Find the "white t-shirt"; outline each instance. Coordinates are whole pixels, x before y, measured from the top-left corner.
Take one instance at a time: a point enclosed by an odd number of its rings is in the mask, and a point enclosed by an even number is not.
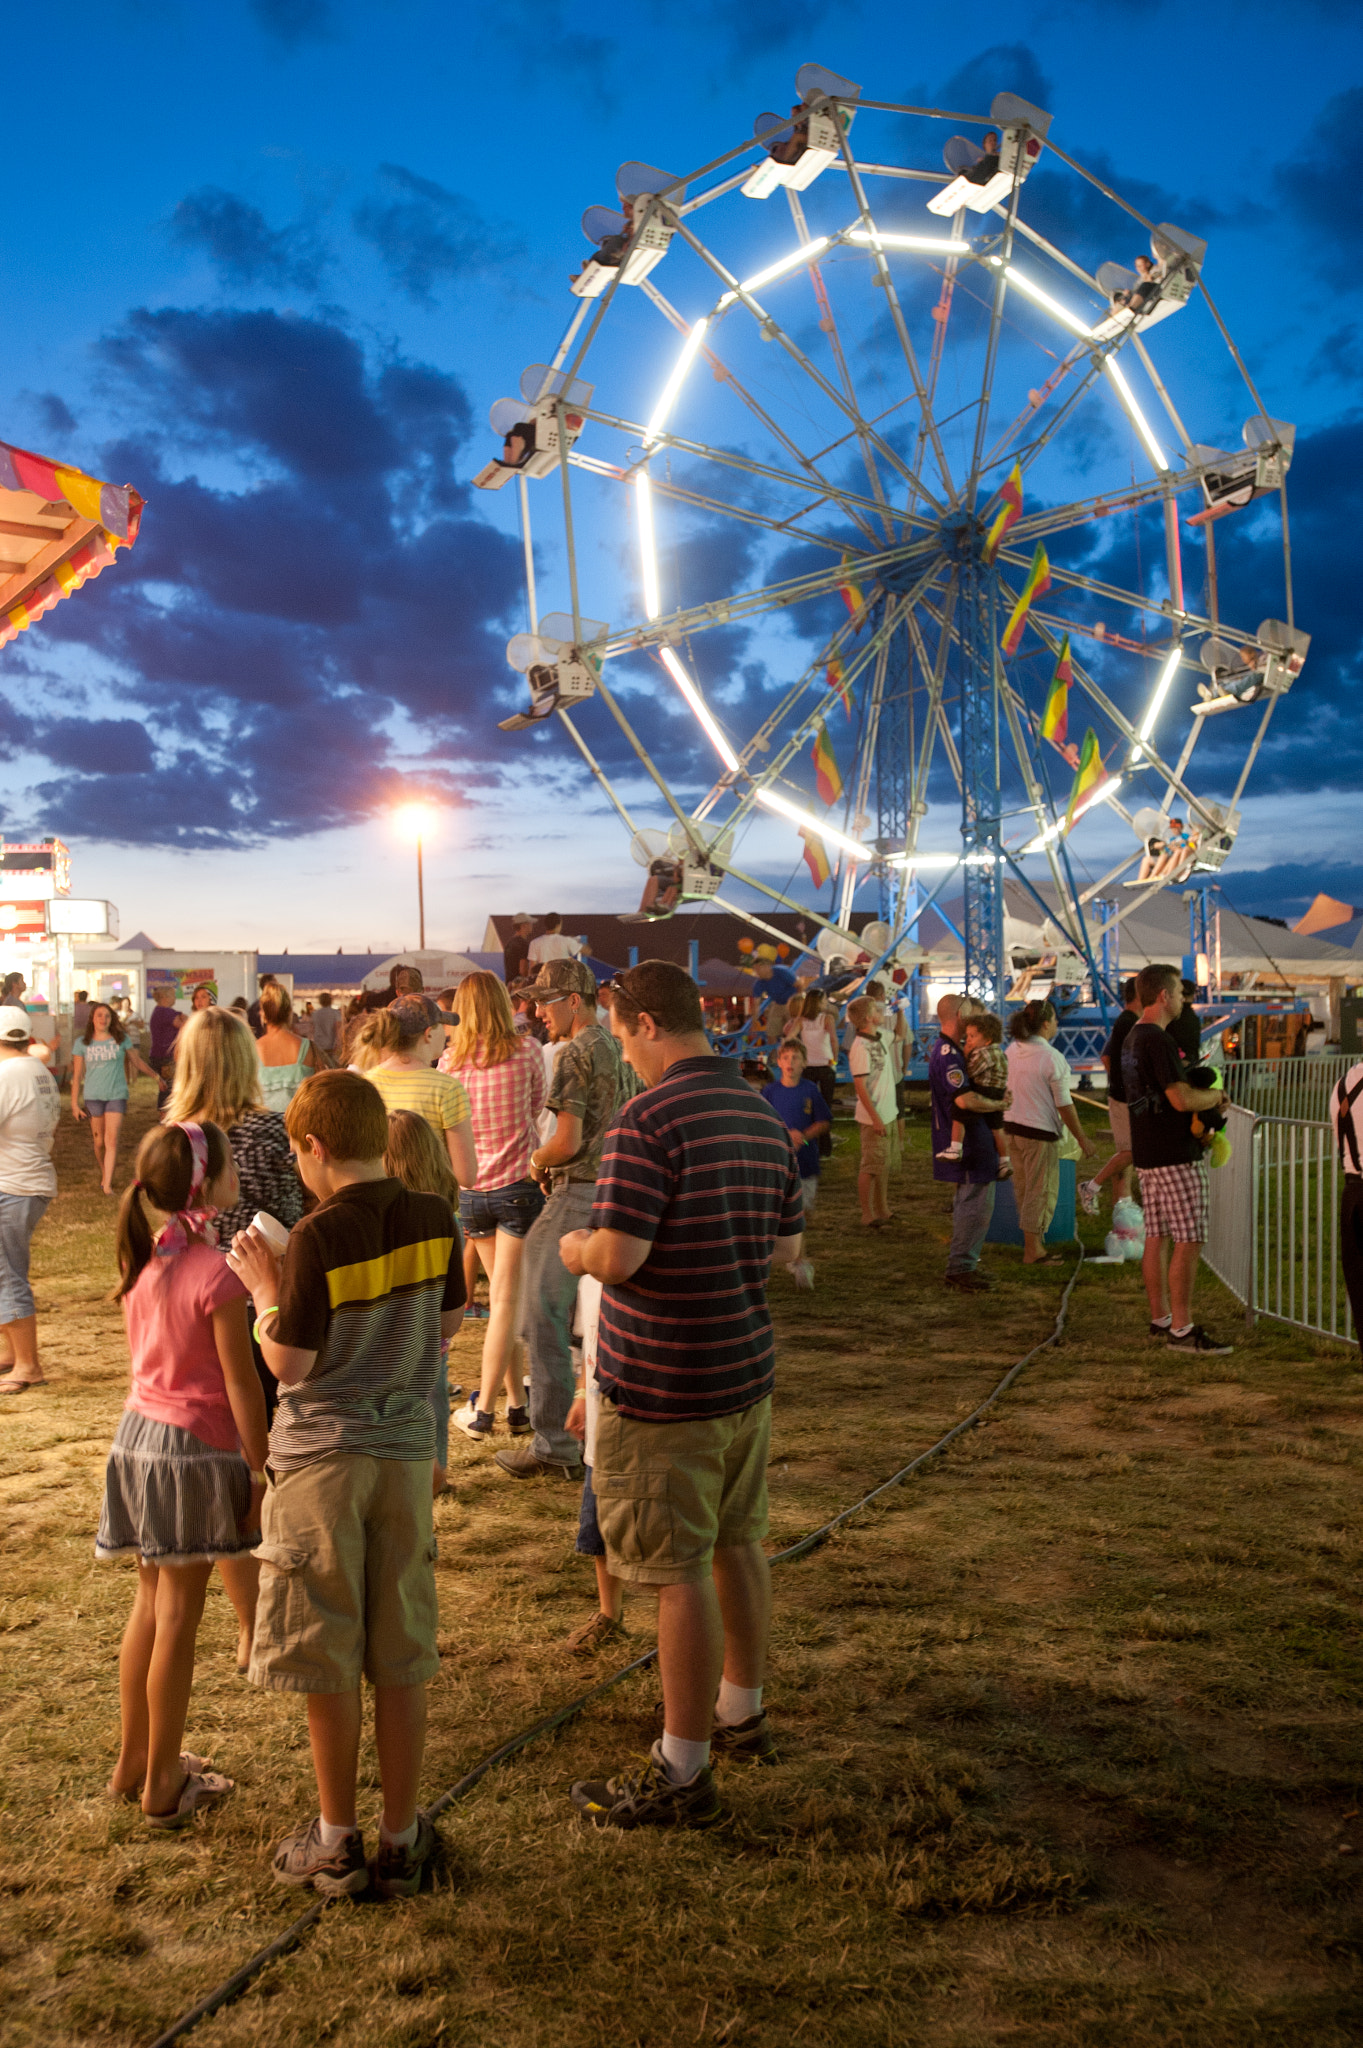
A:
[[[802,1019],[798,1026],[799,1034],[805,1046],[808,1066],[835,1066],[837,1062],[837,1047],[830,1019],[826,1013],[807,1021]]]
[[[561,933],[543,933],[531,941],[528,956],[529,963],[537,967],[549,961],[561,959],[577,959],[581,957],[583,948],[580,940]]]
[[[0,1057],[0,1193],[27,1196],[54,1196],[57,1191],[57,1180],[50,1156],[60,1111],[60,1098],[55,1079],[40,1062],[29,1058]]]
[[[1060,1138],[1064,1126],[1058,1110],[1071,1102],[1072,1073],[1064,1056],[1048,1041],[1040,1037],[1010,1042],[1007,1050],[1008,1084],[1013,1100],[1006,1113],[1007,1125]]]
[[[884,1037],[878,1032],[873,1036],[855,1035],[849,1054],[849,1068],[854,1081],[858,1078],[865,1080],[867,1093],[876,1115],[883,1124],[890,1125],[897,1120],[895,1085],[889,1050]],[[857,1095],[855,1114],[858,1123],[870,1125],[874,1119]]]

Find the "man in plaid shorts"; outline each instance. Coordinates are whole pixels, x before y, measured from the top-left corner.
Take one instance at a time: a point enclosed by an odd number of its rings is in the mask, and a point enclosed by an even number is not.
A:
[[[1192,1320],[1192,1298],[1201,1251],[1207,1237],[1209,1205],[1208,1170],[1201,1140],[1192,1132],[1193,1113],[1224,1107],[1225,1091],[1193,1087],[1182,1078],[1186,1065],[1167,1027],[1182,1014],[1185,1000],[1180,970],[1172,965],[1149,965],[1135,977],[1140,1016],[1121,1049],[1122,1078],[1130,1114],[1132,1152],[1139,1175],[1145,1230],[1143,1273],[1149,1301],[1151,1338],[1165,1342],[1170,1349],[1222,1356],[1232,1351]]]

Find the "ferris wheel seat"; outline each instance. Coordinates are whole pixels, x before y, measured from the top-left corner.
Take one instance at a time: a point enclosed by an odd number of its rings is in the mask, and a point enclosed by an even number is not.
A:
[[[1102,340],[1114,338],[1132,328],[1138,328],[1142,333],[1184,308],[1190,294],[1191,287],[1180,295],[1166,293],[1161,288],[1161,295],[1150,305],[1138,308],[1120,307],[1091,329],[1092,338]]]
[[[803,135],[803,145],[791,161],[782,161],[772,153],[750,175],[741,188],[744,196],[757,199],[769,197],[779,187],[803,192],[840,157],[838,125],[828,110],[813,110],[797,124]],[[761,115],[754,126],[767,149],[788,150],[795,134],[790,121],[782,122],[777,115]],[[845,125],[850,128],[854,110],[846,110]]]
[[[573,295],[581,299],[593,299],[603,294],[613,281],[619,268],[618,264],[605,263],[593,255],[585,260],[581,270],[569,279],[570,290]]]

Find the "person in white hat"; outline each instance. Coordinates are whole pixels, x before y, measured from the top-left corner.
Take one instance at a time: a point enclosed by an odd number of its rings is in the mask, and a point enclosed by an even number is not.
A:
[[[27,1012],[14,1005],[0,1006],[0,1375],[0,1394],[16,1394],[45,1380],[38,1356],[34,1299],[28,1279],[31,1238],[57,1188],[51,1153],[61,1105],[56,1082],[42,1063],[27,1056],[31,1034]]]

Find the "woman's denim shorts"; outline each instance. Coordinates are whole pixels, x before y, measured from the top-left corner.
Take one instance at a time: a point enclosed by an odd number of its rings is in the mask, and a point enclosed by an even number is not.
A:
[[[466,1238],[473,1240],[485,1239],[499,1230],[519,1239],[525,1237],[544,1206],[545,1197],[537,1184],[528,1178],[497,1189],[482,1191],[460,1190],[459,1218]]]

